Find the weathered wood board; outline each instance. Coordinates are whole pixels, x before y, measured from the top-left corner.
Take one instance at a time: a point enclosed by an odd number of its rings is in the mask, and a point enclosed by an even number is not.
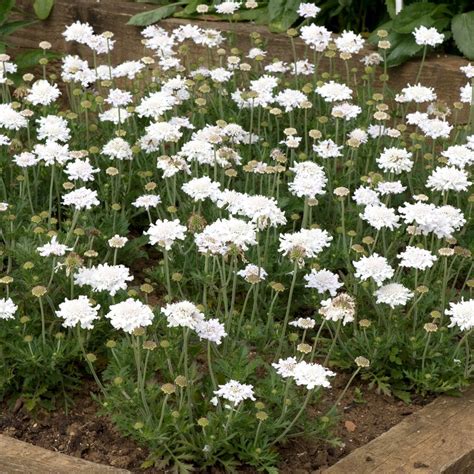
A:
[[[325,470],[324,474],[405,474],[409,473],[432,474],[444,473],[449,474],[474,474],[474,385],[459,398],[442,396],[366,445],[356,450],[330,468]]]

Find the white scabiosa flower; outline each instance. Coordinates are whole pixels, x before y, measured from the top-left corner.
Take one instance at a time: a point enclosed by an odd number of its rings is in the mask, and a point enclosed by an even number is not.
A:
[[[448,159],[448,166],[455,166],[462,169],[474,164],[474,150],[467,145],[453,145],[441,152],[442,156]]]
[[[158,219],[155,224],[151,224],[148,230],[143,233],[149,237],[150,244],[154,245],[158,245],[166,250],[170,250],[173,244],[178,240],[184,240],[185,238],[186,227],[180,224],[179,220],[177,219],[171,221],[167,219],[162,220]]]
[[[389,195],[401,194],[402,193],[406,190],[406,186],[402,185],[403,184],[399,181],[384,181],[386,182],[382,182],[378,183],[376,189],[382,196]]]
[[[14,316],[18,308],[18,306],[13,302],[11,298],[1,298],[0,301],[0,320],[7,320],[14,319]]]
[[[21,167],[22,168],[27,168],[33,166],[37,164],[37,160],[36,156],[32,153],[28,152],[23,152],[17,155],[14,155],[13,160],[17,166]]]
[[[325,193],[325,189],[327,182],[327,178],[323,168],[312,161],[305,161],[296,164],[289,169],[295,173],[294,180],[287,185],[291,193],[299,197],[304,197],[314,199],[317,195],[321,195]]]
[[[453,128],[447,121],[436,118],[420,122],[419,127],[426,136],[432,139],[444,138],[448,138]]]
[[[180,302],[167,304],[164,308],[161,309],[162,313],[166,316],[167,322],[169,327],[178,327],[189,328],[195,330],[204,320],[204,314],[190,301],[185,300]]]
[[[316,229],[303,229],[298,232],[281,234],[279,238],[280,243],[278,251],[293,260],[297,260],[303,263],[305,258],[313,258],[320,254],[324,248],[329,247],[333,238],[326,230]]]
[[[68,127],[67,122],[64,118],[54,115],[49,115],[45,117],[42,117],[36,121],[38,125],[37,133],[38,139],[43,140],[43,139],[55,141],[67,142],[70,137],[70,131]]]
[[[118,137],[111,140],[103,147],[102,152],[104,155],[120,160],[131,160],[133,156],[132,150],[129,144],[121,137]]]
[[[126,290],[127,286],[127,282],[133,280],[133,276],[130,275],[130,269],[122,265],[110,265],[106,263],[95,266],[79,268],[74,276],[74,282],[80,286],[90,286],[94,292],[107,291],[112,297],[120,290]]]
[[[222,398],[228,402],[230,402],[234,407],[238,405],[242,402],[248,399],[255,401],[253,386],[249,384],[243,384],[235,380],[231,380],[225,384],[219,386],[218,390],[213,391],[216,398]]]
[[[81,44],[87,44],[91,39],[94,34],[93,28],[87,23],[81,23],[80,21],[76,21],[76,22],[66,27],[65,31],[62,34],[65,38],[66,41],[75,41]]]
[[[295,369],[294,367],[293,375],[296,385],[305,386],[309,390],[319,387],[330,388],[330,383],[328,378],[336,375],[335,373],[316,363],[309,363],[302,361],[297,363]]]
[[[230,1],[225,1],[215,6],[217,7],[215,7],[217,13],[221,14],[230,15],[234,14],[240,8],[241,4],[240,2]]]
[[[328,270],[324,269],[318,270],[312,269],[310,274],[303,276],[307,283],[305,286],[307,288],[317,289],[318,293],[322,294],[328,291],[332,297],[336,296],[337,290],[344,285],[339,280],[339,275]]]
[[[298,328],[307,330],[308,329],[313,329],[315,326],[316,322],[314,319],[310,318],[297,318],[299,319],[289,322],[289,325],[293,326]]]
[[[342,293],[333,298],[321,301],[321,307],[318,312],[327,320],[336,322],[341,321],[343,325],[353,322],[356,311],[356,304],[354,298],[345,293]]]
[[[318,142],[318,143],[313,145],[313,151],[320,157],[324,159],[335,158],[342,156],[341,151],[343,147],[337,145],[332,139],[323,140]]]
[[[78,210],[87,209],[91,209],[92,207],[101,204],[97,198],[97,191],[88,189],[84,187],[81,187],[63,196],[63,201],[64,205],[71,206]]]
[[[344,30],[335,40],[336,46],[339,51],[343,53],[357,54],[364,46],[364,40],[361,35],[355,33],[351,31]]]
[[[399,265],[403,267],[414,268],[420,270],[425,270],[432,267],[435,261],[437,261],[437,257],[428,250],[412,246],[408,246],[405,251],[398,254],[397,257],[401,260]]]
[[[413,34],[415,38],[415,42],[419,45],[435,47],[440,44],[444,41],[444,34],[438,32],[437,28],[431,27],[433,28],[428,28],[424,26],[420,26],[414,29]]]
[[[403,172],[410,172],[413,166],[412,153],[404,149],[392,147],[393,148],[385,148],[381,154],[376,160],[379,168],[389,173],[400,174]]]
[[[299,4],[297,12],[299,16],[300,16],[304,18],[315,18],[318,13],[322,10],[313,3],[309,3],[303,2]]]
[[[276,363],[272,363],[272,365],[276,370],[278,374],[283,378],[293,377],[295,368],[298,363],[296,357],[289,357],[285,359],[281,359]]]
[[[112,325],[115,329],[121,329],[130,334],[132,334],[134,330],[151,325],[153,322],[154,315],[150,307],[137,300],[129,297],[127,300],[110,306],[109,312],[104,316],[109,319]]]
[[[394,274],[394,270],[389,264],[386,258],[381,256],[375,252],[370,256],[363,256],[360,260],[352,262],[356,270],[355,276],[362,281],[365,281],[372,278],[378,286],[381,286],[385,280],[392,278]]]
[[[418,83],[419,84],[413,85],[409,84],[401,90],[401,95],[397,97],[397,101],[405,103],[410,102],[421,103],[432,102],[436,100],[437,96],[433,88],[427,87],[422,85]]]
[[[279,208],[275,198],[261,195],[255,195],[251,196],[247,195],[241,195],[241,199],[236,213],[247,218],[261,230],[265,229],[268,227],[275,227],[286,224],[287,221],[284,212]]]
[[[6,135],[0,134],[0,146],[9,146],[11,144],[11,140]]]
[[[148,194],[144,194],[146,195],[139,196],[132,204],[134,207],[148,209],[156,207],[161,201],[161,200],[160,196],[156,195]]]
[[[314,24],[302,26],[300,32],[300,38],[312,49],[318,52],[323,52],[327,47],[331,38],[332,33],[323,26],[319,26],[313,23]],[[284,70],[279,72],[285,72]]]
[[[286,112],[289,112],[297,108],[300,108],[304,102],[308,101],[308,97],[303,93],[297,90],[291,89],[286,89],[277,94],[275,98],[275,102],[282,107],[284,107]]]
[[[207,320],[204,320],[198,323],[196,327],[196,332],[199,338],[207,340],[213,342],[217,345],[220,345],[224,337],[227,336],[224,325],[217,319],[211,319]]]
[[[115,234],[113,237],[108,240],[108,245],[112,248],[123,248],[127,242],[129,238]]]
[[[472,183],[468,180],[468,175],[466,171],[453,167],[437,167],[427,179],[426,187],[434,190],[443,192],[452,190],[458,192],[467,190]]]
[[[451,302],[449,308],[444,313],[450,317],[450,323],[448,327],[452,327],[457,326],[463,331],[468,331],[474,328],[474,298],[466,301],[462,300],[460,302],[456,303]],[[1,315],[1,309],[0,312]]]
[[[219,193],[220,183],[212,181],[209,177],[205,176],[200,178],[195,178],[183,184],[182,190],[196,202],[209,198],[211,199]]]
[[[66,298],[59,306],[59,310],[56,312],[56,316],[63,319],[62,326],[67,327],[76,327],[78,323],[82,329],[93,329],[93,322],[99,318],[98,311],[100,309],[100,305],[93,306],[87,296],[82,295],[77,298],[70,300]]]
[[[378,193],[370,188],[361,186],[354,191],[353,197],[354,201],[359,205],[367,206],[368,205],[376,205],[380,204],[380,201]]]
[[[237,272],[237,275],[245,279],[248,283],[255,284],[265,280],[268,275],[266,271],[263,268],[253,264],[248,264],[245,268]]]
[[[121,89],[116,88],[111,90],[110,88],[108,96],[104,101],[109,104],[113,107],[125,107],[132,102],[132,96],[130,92],[121,90]]]
[[[352,96],[352,91],[349,87],[344,84],[331,81],[316,88],[315,92],[323,98],[327,102],[339,102],[343,101],[350,100]]]
[[[377,304],[382,303],[389,305],[392,309],[398,306],[405,305],[413,296],[413,292],[401,284],[397,283],[390,283],[381,287],[375,291],[374,295],[376,299]]]
[[[26,100],[34,105],[49,105],[55,101],[61,94],[56,84],[51,84],[47,81],[42,79],[35,82],[32,86],[29,92],[26,97]]]
[[[363,220],[367,222],[373,227],[378,230],[385,228],[392,230],[400,226],[399,221],[399,217],[396,213],[394,209],[388,207],[383,204],[379,204],[375,205],[369,205],[365,207],[364,212],[359,215]]]
[[[11,104],[0,104],[0,127],[6,128],[8,130],[18,130],[27,126],[27,119],[19,112],[14,109]]]
[[[57,236],[53,236],[50,241],[50,242],[44,245],[37,248],[38,254],[44,257],[55,256],[64,256],[67,251],[71,251],[72,249],[66,245],[60,244],[57,240]]]
[[[83,161],[78,159],[72,162],[69,162],[64,170],[67,175],[69,180],[74,181],[80,180],[86,182],[94,180],[94,174],[99,172],[100,170],[92,166],[88,158]]]

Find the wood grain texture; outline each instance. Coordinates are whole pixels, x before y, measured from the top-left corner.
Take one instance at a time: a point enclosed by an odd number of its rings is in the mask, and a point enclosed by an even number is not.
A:
[[[11,43],[16,49],[36,48],[41,40],[51,41],[54,50],[88,56],[88,50],[76,44],[66,43],[61,35],[66,25],[78,20],[89,22],[97,32],[110,31],[114,32],[117,43],[111,56],[115,64],[130,59],[138,59],[145,55],[141,42],[140,28],[125,24],[132,15],[155,8],[151,5],[121,0],[56,0],[51,16],[45,22],[38,22],[24,30],[19,30],[12,38]],[[430,56],[425,65],[420,83],[437,88],[438,98],[451,104],[459,99],[459,88],[468,82],[459,70],[460,66],[467,64],[466,60],[456,56]],[[268,59],[277,58],[287,61],[293,61],[293,55],[289,40],[284,34],[273,34],[265,27],[245,23],[211,22],[196,22],[201,25],[234,32],[237,46],[242,49],[248,48],[250,44],[249,35],[253,32],[259,32],[267,43]],[[419,65],[419,61],[409,61],[403,65],[389,70],[390,86],[397,89],[414,82]],[[159,25],[168,30],[180,25],[189,23],[191,21],[172,18],[160,21]],[[193,60],[203,56],[203,49],[197,46],[191,46],[189,57]],[[295,39],[296,53],[300,59],[305,56],[305,47],[302,41]],[[17,0],[17,4],[27,11],[31,11],[32,0]],[[350,60],[350,67],[357,67],[361,72],[363,68],[359,55]],[[345,69],[341,60],[335,59],[335,68],[344,74]],[[323,59],[320,64],[321,70],[328,70],[328,59]],[[371,50],[367,49],[364,54]]]
[[[41,448],[0,434],[0,473],[5,474],[19,473],[26,474],[70,474],[74,473],[104,474],[108,473],[113,474],[127,474],[129,471],[90,462],[77,458]]]
[[[442,473],[451,474],[472,474],[474,470],[474,385],[459,398],[441,397],[366,445],[356,450],[333,466],[322,472],[326,474],[403,474],[407,473],[434,474]]]

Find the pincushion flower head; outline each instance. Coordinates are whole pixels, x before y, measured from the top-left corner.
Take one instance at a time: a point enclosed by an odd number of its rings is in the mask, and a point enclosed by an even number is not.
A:
[[[413,292],[401,284],[397,283],[390,283],[381,287],[375,291],[374,295],[377,303],[384,303],[388,305],[393,309],[397,306],[404,305],[413,297]]]
[[[302,329],[306,329],[305,330],[314,328],[316,324],[315,320],[311,318],[299,318],[295,320],[290,322],[289,321],[289,325]]]
[[[6,128],[8,130],[18,130],[27,126],[27,119],[19,112],[14,109],[11,104],[6,104],[2,103],[4,104],[0,104],[0,127]]]
[[[69,180],[74,181],[80,180],[84,182],[93,181],[94,179],[94,175],[100,171],[99,169],[93,167],[90,163],[89,158],[83,160],[78,159],[72,162],[69,162],[64,170],[67,175]]]
[[[75,41],[81,44],[87,44],[91,39],[94,34],[93,28],[88,23],[84,23],[77,21],[66,27],[65,31],[62,34],[65,38],[66,41]]]
[[[59,310],[56,312],[56,316],[63,319],[62,326],[67,327],[75,327],[79,324],[82,329],[93,329],[93,322],[99,318],[98,311],[100,309],[100,305],[93,306],[88,297],[84,295],[80,295],[78,298],[70,300],[66,298],[59,306]]]
[[[215,6],[216,12],[220,14],[224,14],[229,15],[233,14],[240,8],[241,4],[240,2],[230,1],[225,1]]]
[[[43,257],[54,256],[64,256],[67,251],[71,251],[73,249],[65,245],[61,244],[57,241],[57,237],[58,236],[54,235],[49,243],[46,244],[37,248],[38,253]]]
[[[109,104],[113,107],[125,107],[132,102],[132,96],[130,92],[126,91],[117,88],[109,90],[108,96],[104,101]]]
[[[343,283],[339,281],[339,275],[328,270],[324,269],[318,270],[312,269],[310,274],[304,276],[304,278],[307,282],[305,286],[307,288],[311,288],[316,289],[318,293],[322,294],[328,291],[332,297],[336,296],[337,290],[343,286]]]
[[[420,270],[426,270],[427,268],[431,268],[438,258],[434,255],[428,250],[417,247],[412,246],[408,246],[404,251],[398,254],[397,258],[401,259],[400,260],[400,266],[404,267],[413,268]]]
[[[122,265],[110,265],[106,263],[90,267],[83,267],[79,268],[74,276],[74,282],[80,286],[90,286],[94,292],[107,291],[112,297],[120,290],[126,290],[128,282],[133,280],[133,276],[130,275],[130,269]]]
[[[435,47],[440,44],[444,41],[444,34],[438,32],[438,31],[435,27],[428,28],[424,26],[420,26],[414,29],[413,34],[415,38],[415,42],[419,45]]]
[[[70,139],[70,131],[68,127],[67,121],[63,118],[55,115],[48,115],[48,116],[39,118],[36,122],[37,122],[38,126],[37,134],[39,139],[44,140],[42,139],[48,140],[66,142]]]
[[[293,371],[293,375],[296,385],[304,386],[309,390],[319,387],[330,388],[330,383],[328,378],[336,375],[335,373],[316,363],[310,363],[303,361],[297,363]]]
[[[343,326],[353,321],[356,311],[356,304],[354,298],[345,293],[342,293],[333,298],[321,301],[321,307],[318,312],[327,320],[333,321],[335,322],[342,321]]]
[[[455,166],[462,169],[474,164],[474,150],[470,148],[466,145],[452,145],[445,150],[441,152],[442,156],[448,159],[448,166]]]
[[[14,319],[14,316],[18,308],[18,306],[13,302],[11,298],[1,298],[0,301],[0,320],[5,320]]]
[[[363,213],[358,215],[367,222],[373,227],[378,230],[383,228],[387,228],[393,230],[399,227],[399,217],[396,213],[394,209],[388,207],[382,204],[375,205],[370,205],[366,206]]]
[[[131,160],[133,156],[132,150],[129,144],[121,137],[118,137],[111,140],[103,147],[102,152],[104,155],[120,160]]]
[[[180,302],[167,304],[164,308],[161,309],[162,313],[166,316],[168,325],[170,327],[178,327],[189,328],[195,330],[204,320],[204,314],[198,309],[196,305],[189,301],[185,300]]]
[[[407,172],[411,171],[414,163],[412,159],[412,153],[407,151],[408,150],[392,147],[390,148],[385,148],[381,154],[376,160],[379,168],[387,172],[396,174],[400,174],[403,172]]]
[[[303,229],[298,232],[280,234],[279,239],[280,243],[278,251],[292,260],[298,261],[300,265],[304,265],[304,260],[308,258],[313,258],[320,254],[324,248],[329,247],[333,238],[327,231],[319,229]]]
[[[461,331],[468,331],[474,328],[474,299],[466,300],[462,299],[461,301],[456,303],[452,302],[448,305],[451,306],[444,313],[450,317],[450,323],[448,327],[458,326]]]
[[[155,224],[151,224],[148,230],[143,233],[149,237],[150,244],[154,245],[158,245],[166,250],[170,250],[173,244],[178,240],[184,240],[185,238],[186,227],[180,224],[179,220],[177,219],[171,221],[167,219],[162,220],[158,219]]]
[[[309,3],[303,2],[301,3],[300,3],[297,11],[298,15],[304,18],[315,18],[318,13],[322,10],[313,3]]]
[[[355,33],[351,31],[343,31],[335,40],[336,46],[339,51],[343,53],[357,54],[364,46],[364,40],[361,35]]]
[[[109,312],[104,316],[109,319],[112,325],[115,329],[121,329],[130,334],[132,334],[134,330],[151,325],[153,321],[154,315],[150,307],[137,300],[129,297],[127,300],[110,306]]]
[[[409,85],[402,89],[401,94],[398,98],[398,102],[412,102],[419,103],[432,102],[436,100],[437,96],[433,88],[428,87],[420,85],[419,83],[415,85]]]
[[[211,198],[211,199],[219,193],[220,183],[212,181],[209,177],[205,176],[200,178],[195,178],[183,184],[182,189],[185,193],[191,197],[195,202],[202,201],[207,198]]]
[[[295,174],[294,180],[287,185],[291,193],[299,197],[314,198],[318,195],[324,194],[327,182],[327,178],[323,168],[312,161],[306,161],[297,163],[289,170],[294,172]]]
[[[312,49],[318,52],[323,52],[327,47],[331,38],[331,32],[323,26],[319,26],[313,23],[314,24],[302,26],[300,32],[300,36],[303,41]]]
[[[240,195],[240,202],[235,213],[248,218],[251,222],[255,224],[260,231],[269,227],[275,227],[286,224],[287,221],[284,212],[279,208],[275,198],[261,195]]]
[[[100,204],[97,198],[97,191],[88,189],[84,187],[81,187],[63,196],[63,201],[64,205],[69,205],[73,207],[78,210],[85,209],[89,209]]]
[[[139,196],[132,204],[134,207],[148,209],[156,207],[161,201],[161,200],[160,196],[151,194],[144,194],[146,195]]]
[[[434,190],[443,192],[452,190],[456,192],[466,191],[472,183],[468,179],[468,175],[466,171],[453,167],[439,167],[435,169],[427,179],[426,187]]]
[[[198,323],[195,329],[197,334],[199,338],[215,343],[216,345],[220,345],[224,337],[227,336],[224,325],[217,319],[210,319],[208,320],[204,320]]]
[[[291,89],[285,89],[277,94],[275,98],[275,102],[282,107],[284,107],[286,112],[289,112],[297,108],[300,108],[302,104],[308,100],[308,97],[303,93],[297,90]]]
[[[360,260],[352,262],[356,270],[355,276],[362,281],[372,278],[378,286],[381,286],[384,281],[393,277],[394,273],[393,269],[389,264],[387,258],[384,257],[374,252],[371,256],[363,256]]]
[[[359,205],[365,205],[363,206],[372,205],[379,205],[380,201],[378,193],[374,190],[363,186],[361,186],[355,190],[353,196],[354,201]]]
[[[332,158],[336,158],[342,156],[341,151],[343,147],[337,145],[332,139],[323,140],[318,142],[318,143],[313,145],[313,151],[320,157],[324,159]]]
[[[34,105],[49,105],[55,101],[61,94],[56,84],[50,84],[47,80],[42,79],[35,82],[32,86],[29,92],[26,97],[26,100]]]
[[[350,100],[352,96],[352,91],[349,87],[344,84],[332,81],[328,82],[316,88],[315,91],[318,94],[327,102],[338,102],[348,100]]]
[[[212,403],[217,404],[217,398],[222,398],[228,402],[230,402],[234,407],[238,405],[242,402],[246,400],[255,400],[253,386],[249,384],[243,384],[235,380],[231,380],[225,384],[219,386],[218,390],[214,391],[215,398]]]
[[[263,268],[253,264],[248,264],[245,268],[237,272],[237,276],[238,275],[245,279],[248,283],[255,284],[265,280],[268,275],[266,271]]]

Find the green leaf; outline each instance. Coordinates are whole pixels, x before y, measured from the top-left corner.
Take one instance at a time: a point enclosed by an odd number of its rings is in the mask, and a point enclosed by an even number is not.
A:
[[[181,1],[168,5],[149,11],[143,12],[133,16],[128,22],[127,24],[131,25],[140,26],[147,26],[157,22],[165,18],[172,16],[176,11],[178,6],[186,3],[185,1]]]
[[[35,0],[33,4],[33,8],[37,16],[40,20],[45,20],[49,15],[54,5],[54,0]]]
[[[395,18],[396,14],[396,7],[395,9],[396,4],[395,0],[385,0],[387,11],[391,19]]]
[[[5,22],[9,15],[15,4],[15,0],[1,0],[0,3],[0,25],[1,25]]]
[[[393,28],[397,33],[408,34],[412,34],[415,28],[421,26],[431,27],[440,19],[445,18],[450,19],[451,14],[446,4],[437,5],[432,3],[414,3],[404,8],[393,20]]]
[[[46,57],[48,60],[61,58],[62,54],[49,51],[43,52],[45,51],[38,49],[30,50],[20,54],[15,57],[15,62],[17,65],[19,70],[29,69],[38,65],[38,61],[43,57]]]
[[[269,27],[272,32],[284,32],[300,17],[296,11],[300,3],[300,0],[290,0],[286,1],[278,0],[270,0],[268,5],[269,21]]]
[[[0,26],[0,36],[6,36],[11,34],[19,29],[30,25],[36,22],[35,20],[18,20],[20,21],[15,21],[7,23],[3,24],[5,25]]]
[[[474,59],[474,11],[469,12],[457,15],[452,19],[452,24],[451,24],[454,41],[461,52],[469,59]]]

